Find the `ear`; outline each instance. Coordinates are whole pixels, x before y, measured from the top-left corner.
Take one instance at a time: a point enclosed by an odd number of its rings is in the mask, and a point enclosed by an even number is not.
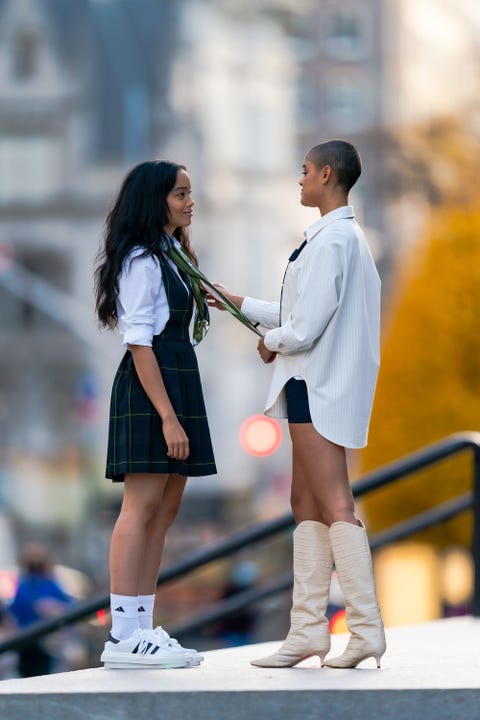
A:
[[[330,165],[325,165],[321,168],[320,173],[320,177],[322,184],[327,184],[330,180],[332,176],[332,169]]]

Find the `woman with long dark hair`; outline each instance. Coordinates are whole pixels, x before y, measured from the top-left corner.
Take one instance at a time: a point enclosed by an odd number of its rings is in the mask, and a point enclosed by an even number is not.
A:
[[[121,331],[126,351],[115,376],[111,398],[106,476],[116,482],[124,482],[123,503],[112,534],[110,549],[110,573],[112,628],[100,660],[108,667],[184,667],[198,664],[203,659],[196,651],[183,648],[160,627],[153,629],[153,610],[156,585],[166,533],[178,512],[187,477],[210,475],[216,472],[196,356],[189,338],[189,328],[195,304],[196,315],[207,312],[193,292],[190,280],[169,257],[168,248],[177,245],[196,264],[196,258],[185,229],[191,224],[193,206],[190,179],[184,166],[165,161],[148,161],[137,165],[127,174],[106,223],[105,242],[99,256],[95,277],[97,315],[101,326]]]

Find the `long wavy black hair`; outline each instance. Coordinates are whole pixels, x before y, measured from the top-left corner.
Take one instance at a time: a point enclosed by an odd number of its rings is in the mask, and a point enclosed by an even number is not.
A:
[[[106,220],[103,246],[99,252],[96,260],[95,281],[96,313],[101,327],[114,328],[117,324],[116,302],[118,294],[118,282],[124,260],[135,247],[144,247],[144,252],[140,255],[158,255],[160,251],[160,241],[165,227],[169,221],[167,197],[174,187],[179,170],[186,170],[185,166],[169,161],[158,160],[142,162],[129,171],[123,182],[114,205]],[[177,228],[174,234],[195,264],[197,260],[191,245],[185,228]]]

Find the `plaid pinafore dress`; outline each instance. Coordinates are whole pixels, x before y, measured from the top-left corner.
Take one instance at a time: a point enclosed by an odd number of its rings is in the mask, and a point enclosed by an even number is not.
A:
[[[193,308],[193,292],[185,286],[161,253],[157,256],[160,263],[169,307],[170,317],[162,333],[153,337],[152,348],[157,359],[168,396],[175,412],[189,440],[190,454],[186,460],[180,461],[169,458],[162,430],[161,418],[146,394],[137,375],[131,353],[127,350],[116,373],[111,396],[106,476],[116,482],[123,482],[125,473],[178,473],[184,476],[202,476],[216,473],[216,469],[196,356],[189,337],[189,329]],[[186,284],[190,287],[189,282],[185,277]]]

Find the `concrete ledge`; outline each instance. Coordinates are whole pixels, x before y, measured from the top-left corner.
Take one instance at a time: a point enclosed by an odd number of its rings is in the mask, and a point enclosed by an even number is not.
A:
[[[382,662],[382,669],[378,671],[372,658],[354,670],[321,669],[316,660],[309,660],[292,669],[263,669],[250,666],[249,659],[267,654],[279,645],[274,643],[208,652],[204,663],[198,668],[178,670],[107,670],[100,668],[27,679],[6,680],[0,683],[0,716],[2,720],[48,719],[55,720],[128,720],[143,718],[214,720],[287,720],[299,717],[306,720],[377,720],[478,720],[480,713],[480,620],[464,617],[415,626],[393,628],[387,631],[388,650]],[[341,652],[347,636],[334,636],[332,652]]]

